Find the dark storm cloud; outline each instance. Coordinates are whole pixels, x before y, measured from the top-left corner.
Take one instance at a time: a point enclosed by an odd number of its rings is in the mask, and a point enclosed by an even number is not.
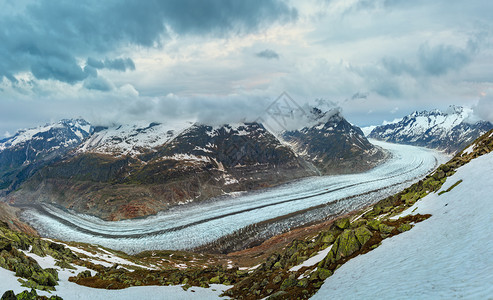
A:
[[[267,59],[279,59],[279,54],[274,51],[269,49],[265,49],[265,50],[259,52],[255,54],[257,57]]]
[[[0,14],[0,76],[15,82],[14,76],[19,72],[31,71],[37,79],[52,79],[70,83],[80,82],[90,75],[95,76],[95,69],[105,68],[122,71],[136,69],[132,59],[108,58],[102,61],[94,59],[90,61],[88,57],[106,57],[112,55],[118,56],[118,48],[130,45],[149,47],[160,46],[168,37],[169,30],[176,34],[183,35],[188,34],[219,36],[257,31],[274,22],[288,22],[297,19],[297,11],[279,0],[232,1],[212,0],[176,0],[160,1],[156,0],[140,1],[136,0],[122,1],[111,0],[107,1],[67,1],[43,0],[27,4],[24,9],[17,7],[18,13],[9,15],[5,11]],[[80,59],[87,60],[90,68],[82,69],[79,63]]]

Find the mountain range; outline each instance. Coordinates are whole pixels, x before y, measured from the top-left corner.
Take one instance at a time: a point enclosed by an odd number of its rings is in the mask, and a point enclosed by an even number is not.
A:
[[[454,154],[463,149],[477,138],[488,131],[493,128],[493,124],[487,121],[472,119],[472,110],[464,107],[456,106],[450,106],[448,110],[444,112],[438,110],[415,112],[394,123],[378,126],[371,131],[368,137],[389,142],[421,146],[442,150],[450,154]]]
[[[312,113],[316,122],[298,130],[284,132],[278,136],[270,132],[260,123],[241,123],[216,126],[185,122],[174,124],[161,124],[157,123],[103,127],[94,127],[84,120],[67,120],[28,130],[20,131],[13,136],[0,142],[0,152],[2,193],[9,204],[26,205],[39,202],[47,202],[110,220],[116,220],[151,215],[175,205],[204,200],[227,193],[265,188],[303,177],[325,174],[358,172],[370,169],[386,157],[384,152],[367,141],[359,128],[350,124],[338,113],[329,115],[314,107]]]

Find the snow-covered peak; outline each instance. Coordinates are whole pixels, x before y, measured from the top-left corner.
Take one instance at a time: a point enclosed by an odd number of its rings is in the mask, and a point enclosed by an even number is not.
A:
[[[195,124],[194,126],[206,126],[206,134],[211,137],[217,136],[222,134],[235,135],[242,136],[247,135],[255,131],[260,130],[265,131],[264,127],[258,123],[245,123],[242,122],[238,123],[232,123],[220,125],[212,126],[203,125],[199,124]]]
[[[404,123],[415,120],[415,127],[421,127],[421,128],[437,126],[444,129],[450,129],[455,126],[463,122],[472,115],[473,111],[469,108],[460,106],[451,105],[445,112],[443,112],[437,109],[429,111],[414,112],[410,115],[403,118],[400,122]]]
[[[450,106],[445,113],[438,110],[414,112],[410,115],[405,117],[399,122],[395,123],[397,127],[401,127],[401,131],[408,132],[406,133],[422,134],[433,127],[433,131],[442,130],[448,131],[465,121],[472,113],[472,109],[458,106]]]
[[[116,155],[116,156],[135,155],[140,154],[149,150],[167,143],[191,125],[190,122],[162,123],[147,123],[143,122],[141,123],[126,125],[119,125],[103,129],[96,132],[87,140],[77,148],[77,152],[81,153],[88,152]]]
[[[63,143],[65,147],[71,146],[81,142],[85,138],[91,134],[92,128],[88,122],[82,119],[64,119],[55,123],[46,124],[43,126],[39,126],[34,128],[18,130],[13,136],[0,140],[0,151],[9,148],[23,145],[26,143],[36,140],[45,140],[49,142],[56,140],[61,143]]]
[[[315,107],[311,107],[307,114],[307,123],[305,127],[306,128],[323,126],[329,124],[334,124],[339,122],[344,119],[341,114],[341,111],[339,107],[335,107],[325,111],[323,111],[319,108]]]
[[[493,127],[491,123],[483,121],[471,122],[474,118],[472,109],[466,107],[456,106],[451,106],[444,112],[438,110],[414,112],[396,123],[388,124],[376,127],[370,134],[369,137],[383,140],[393,142],[423,146],[445,150],[451,153],[456,152]]]

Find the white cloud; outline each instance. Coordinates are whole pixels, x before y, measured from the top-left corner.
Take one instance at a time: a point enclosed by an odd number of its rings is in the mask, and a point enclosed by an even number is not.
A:
[[[488,94],[486,94],[482,97],[479,100],[475,106],[473,106],[473,110],[474,114],[480,118],[480,119],[487,120],[493,123],[493,90],[490,90]]]

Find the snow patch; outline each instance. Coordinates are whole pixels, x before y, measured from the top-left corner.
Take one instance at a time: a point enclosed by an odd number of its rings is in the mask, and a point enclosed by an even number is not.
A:
[[[475,147],[475,145],[473,144],[471,145],[463,151],[462,155],[467,155],[473,152]]]
[[[333,245],[331,245],[325,249],[320,251],[315,255],[311,257],[299,265],[293,267],[289,269],[289,271],[294,272],[298,271],[302,268],[305,267],[309,267],[313,266],[317,264],[325,258],[331,249]]]

